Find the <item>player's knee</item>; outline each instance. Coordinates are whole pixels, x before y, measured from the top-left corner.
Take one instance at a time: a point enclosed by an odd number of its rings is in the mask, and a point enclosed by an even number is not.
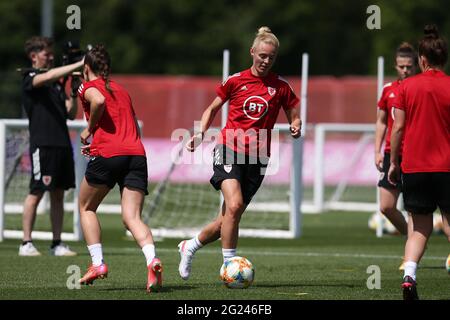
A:
[[[139,215],[127,214],[122,216],[122,222],[125,227],[129,229],[130,226],[139,222],[140,222],[140,220]]]
[[[216,220],[214,224],[214,232],[216,233],[220,233],[222,225],[222,220],[220,219],[216,219]]]
[[[27,205],[38,206],[43,196],[43,193],[38,193],[40,194],[30,194],[26,197],[25,201]]]
[[[233,215],[240,215],[241,212],[244,207],[244,205],[243,201],[237,200],[233,200],[228,203],[227,204],[227,208],[230,214]]]
[[[397,209],[395,206],[387,205],[382,205],[380,206],[380,210],[385,216],[389,216],[389,217],[396,214],[398,210]]]
[[[83,214],[87,212],[88,210],[87,204],[85,202],[81,201],[78,202],[79,210],[80,214]]]
[[[128,230],[130,230],[130,225],[132,225],[132,220],[128,218],[124,217],[122,217],[122,223],[124,227]]]
[[[41,201],[37,201],[33,199],[34,200],[28,200],[25,202],[25,206],[28,207],[37,208],[40,202]]]
[[[85,208],[80,207],[79,212],[80,212],[80,216],[85,216],[94,214],[94,215],[96,214],[96,210],[92,209],[88,207],[83,207]]]
[[[128,226],[131,222],[131,218],[130,218],[126,216],[122,216],[122,223],[125,227],[129,227]]]
[[[80,214],[85,214],[91,212],[96,212],[96,208],[95,208],[89,203],[85,201],[80,200],[79,203],[79,208]]]

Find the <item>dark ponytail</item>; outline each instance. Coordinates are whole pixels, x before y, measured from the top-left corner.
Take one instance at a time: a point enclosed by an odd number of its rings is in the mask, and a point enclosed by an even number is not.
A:
[[[429,39],[437,39],[439,38],[439,34],[437,26],[434,24],[429,24],[424,27],[424,38]]]
[[[447,62],[448,56],[448,52],[447,43],[444,39],[440,37],[437,26],[434,24],[430,24],[425,26],[424,31],[424,36],[419,42],[419,47],[418,51],[420,56],[425,56],[430,66],[443,68]]]
[[[85,64],[89,65],[89,66],[94,74],[101,77],[105,80],[105,88],[109,93],[114,94],[110,86],[110,82],[109,77],[111,69],[111,60],[109,54],[103,44],[100,44],[89,50],[85,57]]]

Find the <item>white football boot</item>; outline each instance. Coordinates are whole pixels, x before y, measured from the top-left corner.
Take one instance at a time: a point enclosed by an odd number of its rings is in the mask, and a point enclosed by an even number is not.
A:
[[[73,251],[65,244],[61,242],[61,243],[53,248],[50,249],[50,254],[54,256],[76,256],[77,254],[77,253]]]
[[[183,280],[188,280],[189,277],[191,272],[192,261],[194,256],[188,249],[187,251],[186,244],[187,240],[184,240],[178,244],[179,251],[180,255],[179,272],[180,275]]]
[[[24,245],[20,245],[19,250],[19,256],[40,256],[41,254],[36,248],[33,244],[32,242],[29,242]]]

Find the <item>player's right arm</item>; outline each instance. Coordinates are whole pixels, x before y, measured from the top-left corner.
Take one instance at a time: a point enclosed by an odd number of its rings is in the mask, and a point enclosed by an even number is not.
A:
[[[138,120],[136,115],[134,115],[134,121],[136,128],[139,138],[142,138],[141,128],[140,128]]]
[[[217,113],[220,109],[223,106],[224,102],[221,98],[217,96],[204,112],[201,118],[200,132],[196,132],[190,139],[186,146],[188,151],[193,152],[198,145],[202,142],[205,132],[207,131],[215,117]]]
[[[72,64],[51,69],[46,72],[38,74],[33,77],[32,84],[33,88],[37,88],[49,83],[53,82],[65,76],[82,67],[84,63],[84,59]]]
[[[97,88],[93,87],[89,87],[84,93],[84,99],[89,103],[90,109],[90,114],[87,128],[84,129],[80,135],[81,143],[85,145],[89,144],[88,139],[94,131],[95,127],[102,116],[104,112],[105,107],[104,102],[105,104],[105,98]]]
[[[290,125],[290,128],[291,136],[296,139],[300,137],[301,133],[301,130],[302,122],[300,118],[299,112],[297,108],[288,108],[290,109],[285,109],[286,116]]]
[[[376,168],[380,171],[382,171],[383,159],[383,155],[381,151],[382,144],[385,137],[386,132],[387,128],[387,112],[384,110],[379,108],[377,112],[377,116],[375,136],[375,164]]]

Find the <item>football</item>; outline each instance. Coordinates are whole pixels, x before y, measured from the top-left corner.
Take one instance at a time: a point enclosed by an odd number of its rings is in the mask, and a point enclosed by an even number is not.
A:
[[[236,289],[241,289],[249,287],[253,283],[255,273],[253,265],[249,260],[244,257],[235,256],[225,262],[222,266],[220,270],[220,278],[224,284],[227,288]]]
[[[398,235],[400,234],[392,223],[383,215],[382,216],[382,222],[381,220],[382,226],[383,234]],[[373,213],[370,217],[368,223],[369,229],[376,231],[379,223],[378,217],[378,213]]]
[[[382,216],[383,230],[383,234],[398,235],[400,234],[391,222],[383,215]],[[443,227],[442,218],[440,214],[438,213],[433,213],[433,232],[437,234],[439,234],[443,233]],[[378,213],[373,213],[370,217],[368,221],[368,225],[369,229],[376,231],[379,222],[377,217]],[[407,221],[407,216],[405,213],[405,218]]]

